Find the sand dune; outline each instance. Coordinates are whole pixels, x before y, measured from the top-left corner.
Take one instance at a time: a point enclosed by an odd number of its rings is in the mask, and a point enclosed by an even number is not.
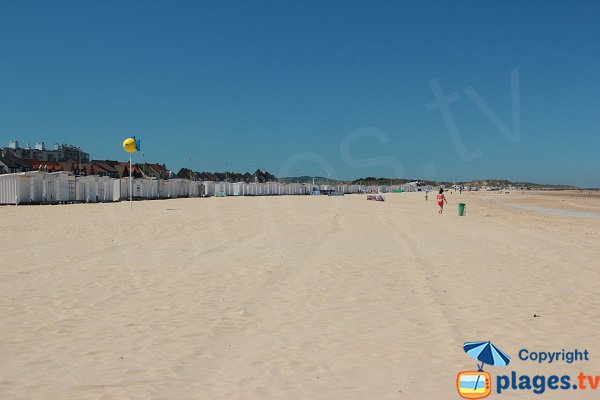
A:
[[[444,215],[438,215],[433,201],[426,202],[422,193],[388,194],[386,203],[368,202],[363,196],[184,199],[135,203],[131,213],[127,203],[89,205],[0,207],[2,258],[0,270],[0,399],[427,399],[456,398],[455,379],[457,371],[472,369],[476,363],[462,352],[463,341],[492,340],[515,359],[512,367],[520,373],[571,374],[600,372],[600,325],[596,312],[598,302],[600,219],[551,216],[509,207],[505,203],[525,204],[515,195],[468,193],[448,195],[449,205]],[[586,347],[592,359],[583,365],[542,366],[517,360],[515,352],[524,347],[544,351]],[[526,203],[548,207],[542,195],[527,195]],[[457,217],[456,202],[467,202],[467,217]],[[543,398],[565,399],[565,392],[547,392]],[[505,393],[504,398],[527,398],[526,392]],[[597,398],[592,391],[576,398]],[[584,204],[593,211],[597,204]]]

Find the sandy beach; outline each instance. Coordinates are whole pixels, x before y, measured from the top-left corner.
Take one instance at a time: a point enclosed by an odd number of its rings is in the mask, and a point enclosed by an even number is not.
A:
[[[574,193],[448,193],[449,204],[444,214],[438,216],[433,195],[426,203],[423,193],[387,194],[385,203],[366,201],[364,195],[250,197],[193,199],[135,202],[131,213],[128,203],[45,206],[0,207],[2,255],[0,274],[0,399],[456,399],[456,373],[475,368],[476,362],[462,351],[463,341],[491,340],[514,359],[507,369],[489,367],[492,373],[577,375],[581,371],[600,375],[599,262],[600,198]],[[551,365],[519,360],[516,353],[523,348],[538,351],[589,349],[590,362]],[[501,394],[506,399],[531,398],[531,393],[514,391]],[[548,391],[541,398],[564,399],[566,393]],[[554,214],[539,209],[581,211],[587,214]],[[457,202],[467,203],[467,216],[457,216]],[[577,392],[575,398],[597,398],[597,392]]]

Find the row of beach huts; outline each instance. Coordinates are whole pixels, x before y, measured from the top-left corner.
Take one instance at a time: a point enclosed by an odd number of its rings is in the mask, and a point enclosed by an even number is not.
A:
[[[66,172],[52,172],[33,171],[28,172],[0,175],[0,204],[50,204],[82,202],[86,203],[113,202],[129,199],[130,182],[128,178],[117,179],[104,176],[75,176]],[[302,195],[329,193],[343,194],[402,191],[416,191],[416,185],[387,186],[341,185],[327,185],[315,186],[308,184],[291,183],[285,184],[276,182],[260,183],[196,181],[185,179],[173,179],[165,180],[150,178],[134,178],[131,184],[133,199],[162,199],[188,197],[231,196]]]

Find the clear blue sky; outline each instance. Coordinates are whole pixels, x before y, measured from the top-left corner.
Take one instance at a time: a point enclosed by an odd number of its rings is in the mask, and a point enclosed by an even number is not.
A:
[[[4,2],[0,6],[0,146],[13,139],[25,142],[66,142],[81,145],[96,158],[127,159],[119,144],[129,133],[141,137],[146,161],[166,163],[174,171],[187,165],[190,157],[195,170],[232,170],[250,170],[254,166],[289,175],[334,175],[339,178],[397,175],[445,180],[496,178],[600,187],[600,3],[595,1],[397,2],[338,1],[310,2],[88,1]],[[464,91],[470,86],[514,134],[511,94],[511,70],[518,68],[520,135],[511,142]],[[432,81],[438,82],[445,96],[455,93],[455,101],[447,105],[467,154],[458,152],[440,108],[427,109],[434,99]]]

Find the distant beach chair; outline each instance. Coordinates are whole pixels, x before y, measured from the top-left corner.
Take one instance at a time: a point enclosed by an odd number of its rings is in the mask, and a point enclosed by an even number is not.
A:
[[[383,195],[379,194],[368,194],[367,196],[367,200],[376,201],[381,201],[381,202],[385,201],[385,197]]]

